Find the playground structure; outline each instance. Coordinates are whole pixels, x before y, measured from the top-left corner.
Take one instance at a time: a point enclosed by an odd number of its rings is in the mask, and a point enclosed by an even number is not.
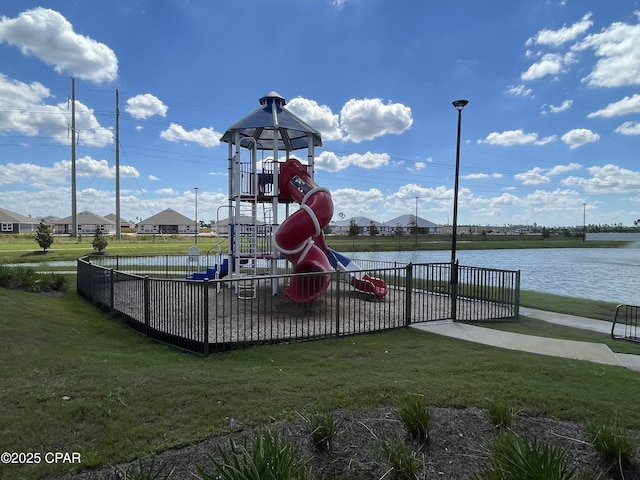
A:
[[[229,195],[226,210],[228,221],[228,250],[224,259],[218,251],[219,260],[214,268],[192,274],[190,279],[220,278],[227,275],[238,280],[235,284],[239,298],[255,298],[259,260],[268,262],[269,275],[278,275],[278,260],[283,257],[293,264],[293,275],[283,294],[296,304],[308,304],[318,299],[327,289],[331,281],[331,271],[344,271],[353,287],[381,299],[387,294],[387,286],[383,280],[369,276],[348,258],[330,249],[326,244],[323,230],[333,217],[333,204],[330,192],[314,182],[314,148],[322,145],[321,134],[285,108],[286,100],[276,92],[271,92],[259,100],[261,107],[229,127],[220,141],[228,143],[228,167]],[[294,150],[307,150],[306,165],[290,155]],[[278,283],[272,281],[272,295],[277,295]],[[291,213],[291,207],[295,201],[300,208]],[[261,206],[263,221],[257,217]],[[303,275],[324,272],[328,275]],[[284,161],[279,155],[284,151]]]

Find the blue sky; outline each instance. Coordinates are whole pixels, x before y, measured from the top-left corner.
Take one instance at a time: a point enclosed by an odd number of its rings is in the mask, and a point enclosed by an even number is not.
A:
[[[425,1],[399,0],[114,0],[109,2],[23,1],[0,5],[0,206],[24,215],[65,217],[71,214],[70,77],[76,77],[78,211],[88,210],[101,215],[115,212],[115,90],[119,89],[121,198],[122,217],[134,221],[170,207],[193,219],[198,186],[198,219],[216,219],[216,211],[227,199],[227,144],[218,141],[228,127],[259,107],[258,99],[273,90],[285,97],[288,109],[322,132],[323,146],[316,151],[316,182],[331,190],[336,212],[386,221],[398,215],[414,213],[417,199],[419,216],[440,224],[452,222],[457,116],[452,100],[469,99],[463,112],[458,224],[498,225],[525,224],[544,226],[582,225],[584,212],[588,224],[632,224],[640,215],[640,5],[638,1],[553,0]]]

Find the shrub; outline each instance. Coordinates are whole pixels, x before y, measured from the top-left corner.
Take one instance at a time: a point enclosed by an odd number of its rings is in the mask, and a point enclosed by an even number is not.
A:
[[[297,449],[290,445],[286,437],[279,435],[267,429],[264,433],[255,435],[252,452],[245,445],[240,447],[231,440],[229,455],[220,449],[220,460],[209,457],[213,465],[213,473],[197,465],[198,476],[204,480],[311,480],[311,474],[297,458]]]
[[[395,479],[413,480],[417,479],[417,475],[420,468],[420,463],[416,457],[414,452],[410,452],[406,447],[403,441],[399,438],[395,438],[389,442],[383,442],[382,447],[386,454],[390,471],[392,471]]]
[[[414,440],[424,443],[429,441],[429,434],[432,428],[432,423],[429,409],[422,396],[414,395],[410,395],[403,398],[399,401],[399,415],[401,420]]]
[[[569,469],[567,465],[567,450],[558,448],[534,441],[530,441],[510,430],[506,429],[497,434],[489,446],[489,465],[473,478],[477,480],[570,480],[576,478],[576,468]]]
[[[12,267],[0,264],[0,287],[12,289],[19,289],[34,292],[53,291],[51,290],[62,291],[66,291],[67,283],[67,278],[64,274],[48,273],[38,273],[31,267],[18,266]]]
[[[169,470],[167,466],[157,469],[155,466],[155,458],[146,468],[140,460],[137,465],[129,467],[125,469],[118,468],[114,468],[113,472],[102,476],[102,480],[169,480],[173,473],[173,469]]]
[[[487,416],[494,427],[498,429],[509,429],[513,427],[518,412],[505,401],[490,400],[488,405],[485,411],[486,411]]]
[[[333,442],[339,431],[339,424],[334,415],[330,413],[321,413],[312,415],[308,417],[301,415],[304,421],[307,425],[315,448],[328,451],[332,448]]]
[[[629,462],[635,448],[634,442],[626,429],[621,426],[618,419],[615,419],[607,424],[599,423],[595,420],[587,423],[586,428],[587,439],[595,449],[605,460],[618,463],[622,468],[622,464]]]

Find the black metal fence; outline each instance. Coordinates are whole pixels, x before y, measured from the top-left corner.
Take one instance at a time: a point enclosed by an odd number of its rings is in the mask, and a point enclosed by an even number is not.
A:
[[[196,353],[207,354],[257,344],[290,342],[348,335],[405,327],[416,322],[451,319],[451,267],[449,263],[425,264],[406,264],[357,261],[363,270],[372,277],[382,278],[387,284],[389,290],[384,298],[377,298],[352,287],[347,274],[339,272],[297,275],[289,273],[195,281],[185,278],[194,271],[193,259],[182,256],[160,256],[156,257],[85,257],[78,260],[77,291],[85,299],[123,319],[126,324],[150,338]],[[491,321],[518,318],[520,272],[458,266],[458,296],[455,300],[458,321]],[[320,282],[330,282],[326,292],[310,304],[293,303],[283,293],[295,277],[311,290]],[[203,261],[198,261],[198,268],[202,268]]]
[[[639,330],[640,316],[640,306],[623,304],[617,306],[614,319],[612,326],[611,333],[612,338],[627,340],[635,342],[640,342],[640,334]]]

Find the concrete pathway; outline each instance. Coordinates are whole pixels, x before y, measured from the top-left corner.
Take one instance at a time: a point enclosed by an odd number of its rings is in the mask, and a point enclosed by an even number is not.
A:
[[[424,331],[497,347],[545,355],[588,361],[603,364],[625,367],[640,372],[640,355],[618,354],[611,351],[609,347],[603,344],[540,337],[507,332],[461,323],[449,321],[429,322],[413,324],[412,327]],[[591,319],[528,308],[520,308],[520,314],[555,324],[584,329],[606,334],[611,334],[611,322]]]

